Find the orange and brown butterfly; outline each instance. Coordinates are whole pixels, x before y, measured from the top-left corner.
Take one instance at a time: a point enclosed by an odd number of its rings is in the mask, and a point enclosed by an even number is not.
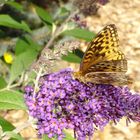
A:
[[[130,83],[130,81],[128,77],[125,73],[127,72],[127,61],[124,54],[123,53],[120,49],[119,47],[119,43],[117,31],[116,27],[114,24],[110,24],[103,28],[97,35],[89,44],[83,58],[81,62],[79,71],[73,73],[74,78],[79,80],[80,81],[85,83],[90,82],[97,84],[104,84],[121,85],[125,85],[129,83]]]

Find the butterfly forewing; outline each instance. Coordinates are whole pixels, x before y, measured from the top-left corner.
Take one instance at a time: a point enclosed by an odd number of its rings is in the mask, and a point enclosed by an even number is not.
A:
[[[89,72],[88,69],[91,69],[92,66],[97,64],[103,61],[118,60],[126,59],[124,58],[124,54],[120,51],[119,46],[119,44],[117,32],[116,28],[114,24],[112,24],[107,26],[102,30],[100,31],[94,39],[90,42],[88,47],[86,51],[82,61],[80,65],[80,71],[84,72],[83,73],[83,75]]]
[[[125,60],[112,60],[110,61],[102,61],[96,64],[91,65],[89,69],[88,68],[85,75],[91,72],[126,72],[127,70],[127,61]]]

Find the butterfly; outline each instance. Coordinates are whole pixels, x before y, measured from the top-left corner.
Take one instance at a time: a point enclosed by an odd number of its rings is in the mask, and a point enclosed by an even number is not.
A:
[[[80,64],[80,68],[78,72],[74,72],[73,74],[74,78],[79,80],[80,81],[85,83],[89,82],[97,84],[102,84],[121,85],[126,85],[129,83],[131,83],[131,81],[127,75],[126,76],[127,68],[127,61],[125,56],[123,52],[120,50],[119,45],[119,41],[118,37],[117,30],[116,26],[114,24],[110,24],[103,28],[97,35],[89,44],[86,51]]]

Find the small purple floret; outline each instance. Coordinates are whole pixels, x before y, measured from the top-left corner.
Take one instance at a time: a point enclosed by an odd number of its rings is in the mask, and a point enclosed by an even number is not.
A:
[[[74,130],[75,138],[78,140],[85,140],[87,136],[90,139],[96,129],[102,129],[111,121],[117,123],[121,118],[125,116],[129,120],[137,121],[140,122],[140,95],[136,94],[132,94],[128,87],[118,87],[110,85],[101,85],[103,84],[96,85],[89,83],[90,84],[85,84],[73,79],[72,76],[72,69],[65,69],[59,72],[50,74],[45,76],[40,79],[40,90],[33,96],[33,87],[29,86],[25,87],[25,102],[28,107],[30,115],[38,120],[37,124],[39,136],[42,136],[43,134],[47,134],[49,138],[57,137],[58,140],[62,140],[65,136],[64,133],[64,129],[69,129],[69,128]]]
[[[108,0],[98,0],[100,4],[104,5],[110,1]]]

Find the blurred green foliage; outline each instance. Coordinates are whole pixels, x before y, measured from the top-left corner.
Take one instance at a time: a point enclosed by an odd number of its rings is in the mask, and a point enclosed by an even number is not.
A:
[[[23,93],[23,88],[27,83],[24,76],[26,71],[30,71],[30,67],[38,58],[42,50],[53,37],[53,42],[49,47],[55,50],[54,45],[61,40],[65,40],[69,37],[71,37],[79,39],[83,39],[89,42],[95,35],[94,33],[89,31],[86,29],[82,29],[72,20],[67,21],[67,19],[73,10],[70,3],[64,3],[68,0],[60,1],[63,3],[60,3],[56,0],[51,1],[47,0],[40,0],[42,1],[32,0],[28,1],[24,0],[13,0],[5,1],[4,0],[0,2],[0,110],[14,109],[18,109],[27,110],[24,102]],[[84,53],[78,49],[72,52],[69,52],[67,56],[63,56],[62,59],[69,62],[80,63],[81,59]],[[3,118],[0,118],[0,124],[4,131],[8,131],[13,129],[12,124],[7,123]],[[21,136],[16,134],[12,132],[7,132],[6,135],[21,140],[22,138]],[[58,28],[62,26],[63,24],[63,28],[60,28],[59,34],[55,34]],[[8,53],[13,59],[9,59],[8,55],[3,54]],[[69,134],[68,139],[72,139]],[[36,79],[32,79],[33,82]],[[5,125],[2,124],[4,121]],[[27,78],[29,79],[29,74]],[[10,61],[10,63],[6,63]]]

